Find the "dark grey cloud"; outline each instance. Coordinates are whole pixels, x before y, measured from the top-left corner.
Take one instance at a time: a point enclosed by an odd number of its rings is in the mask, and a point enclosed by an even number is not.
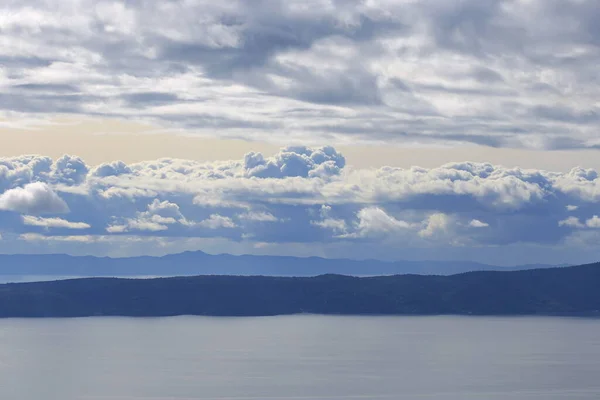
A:
[[[52,115],[59,113],[145,119],[158,124],[219,136],[280,141],[291,135],[306,142],[358,139],[364,141],[440,143],[467,142],[499,147],[568,148],[594,148],[599,145],[596,132],[598,110],[594,105],[600,91],[600,77],[596,66],[600,61],[598,17],[600,8],[595,0],[468,0],[453,2],[426,0],[415,2],[293,1],[165,2],[148,7],[145,2],[77,0],[72,6],[29,0],[0,7],[6,17],[0,23],[7,44],[0,49],[0,111]]]
[[[0,108],[5,111],[12,111],[26,113],[49,113],[53,114],[68,113],[78,114],[83,113],[82,105],[90,101],[99,100],[98,96],[71,94],[62,95],[57,93],[51,94],[27,94],[20,92],[23,94],[9,93],[0,93]]]
[[[562,106],[537,106],[532,109],[533,117],[568,123],[589,125],[587,124],[597,124],[600,120],[600,109],[596,108],[591,108],[586,110],[580,111],[575,110],[570,107]]]
[[[170,62],[175,61],[186,65],[191,63],[202,66],[209,75],[218,78],[234,78],[235,73],[240,70],[250,70],[267,66],[273,57],[280,53],[291,50],[308,50],[320,39],[336,36],[359,42],[368,42],[383,34],[402,33],[404,26],[397,21],[377,20],[363,14],[351,3],[341,6],[339,11],[348,8],[356,20],[347,25],[336,18],[337,10],[323,13],[318,10],[312,10],[307,14],[293,12],[293,8],[299,4],[268,1],[258,1],[250,3],[244,2],[236,4],[240,7],[223,14],[216,14],[213,23],[234,31],[239,34],[237,46],[220,47],[213,44],[183,43],[176,40],[165,40],[161,37],[155,37],[160,47],[159,57]],[[195,18],[194,14],[187,17]]]
[[[80,91],[77,86],[69,84],[54,84],[32,83],[26,83],[24,84],[18,84],[12,87],[19,91],[24,91],[29,92],[29,91],[45,93],[44,92],[72,93]]]
[[[136,93],[132,93],[121,96],[122,99],[131,104],[132,107],[138,107],[142,108],[151,105],[157,105],[173,103],[180,101],[179,97],[175,94],[162,92],[138,92]]]

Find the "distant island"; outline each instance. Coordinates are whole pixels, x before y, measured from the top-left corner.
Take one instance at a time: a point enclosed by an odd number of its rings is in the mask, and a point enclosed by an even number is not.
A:
[[[0,255],[0,276],[5,278],[30,276],[47,278],[58,277],[149,277],[212,275],[239,275],[250,276],[254,275],[277,276],[317,276],[327,273],[356,276],[396,275],[397,274],[448,275],[471,271],[494,270],[519,270],[536,268],[551,267],[550,265],[523,265],[511,267],[504,267],[468,261],[398,261],[390,262],[375,260],[332,259],[316,257],[268,256],[260,255],[233,255],[225,254],[213,255],[198,251],[166,255],[161,257],[146,256],[117,258],[84,256],[73,256],[62,254],[24,255]],[[19,279],[3,279],[3,281],[19,281]]]
[[[15,283],[0,285],[0,317],[74,317],[97,316],[134,316],[138,317],[192,315],[227,316],[262,316],[303,313],[373,315],[430,315],[451,314],[474,315],[600,315],[600,263],[580,266],[506,272],[484,271],[445,276],[401,275],[358,278],[331,274],[314,277],[208,276],[143,279],[93,278],[31,283]]]

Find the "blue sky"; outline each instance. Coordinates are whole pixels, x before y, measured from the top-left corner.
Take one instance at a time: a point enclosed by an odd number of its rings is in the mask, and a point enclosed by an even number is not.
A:
[[[600,7],[596,1],[575,0],[349,1],[230,1],[221,5],[206,1],[25,1],[0,5],[0,143],[5,157],[0,161],[0,251],[111,255],[160,254],[197,249],[214,252],[283,254],[392,259],[466,259],[498,264],[595,261],[600,228],[600,181],[595,170],[598,149],[600,32],[597,23]],[[96,147],[99,134],[110,137],[103,148]],[[91,135],[86,120],[104,127]],[[202,146],[202,156],[189,151]]]

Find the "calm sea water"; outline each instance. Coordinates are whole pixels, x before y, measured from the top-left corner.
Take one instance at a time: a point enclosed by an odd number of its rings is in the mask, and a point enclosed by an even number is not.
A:
[[[185,317],[149,319],[115,318],[0,320],[0,398],[17,400],[64,399],[164,400],[191,399],[263,400],[270,399],[436,399],[442,400],[489,399],[591,399],[600,399],[600,320],[568,318],[393,317],[285,316],[260,318],[227,318]]]

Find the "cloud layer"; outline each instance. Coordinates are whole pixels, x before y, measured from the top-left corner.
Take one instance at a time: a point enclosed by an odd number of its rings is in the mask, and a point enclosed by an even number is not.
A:
[[[563,249],[565,257],[574,252],[592,254],[600,236],[600,178],[595,170],[576,168],[567,173],[510,168],[484,163],[452,163],[429,169],[417,167],[409,168],[352,169],[345,167],[344,156],[332,148],[289,147],[270,157],[251,152],[241,160],[206,163],[175,159],[163,159],[133,164],[114,162],[92,167],[77,157],[65,156],[56,161],[38,155],[0,159],[0,231],[5,247],[11,241],[40,243],[67,242],[74,247],[92,243],[123,240],[153,243],[159,239],[171,244],[196,239],[246,243],[256,248],[278,246],[285,252],[286,246],[304,245],[315,255],[328,247],[348,250],[348,256],[360,257],[361,250],[377,248],[381,258],[404,258],[408,253],[417,258],[432,258],[436,251],[460,252],[463,258],[492,256],[499,246],[524,246],[542,252],[546,249]]]
[[[158,2],[150,7],[143,1],[104,1],[76,0],[61,2],[27,0],[0,5],[0,110],[9,118],[71,114],[147,119],[168,127],[206,134],[280,141],[342,143],[352,141],[414,143],[474,143],[486,145],[555,149],[599,147],[598,135],[600,82],[596,66],[600,63],[599,7],[597,0],[553,0],[375,1],[362,2],[318,0],[252,2],[231,0],[224,5],[198,0]],[[65,160],[58,178],[75,184],[85,172],[78,160]],[[114,165],[96,173],[109,175],[123,166]],[[263,165],[255,173],[270,174],[275,170]],[[322,169],[341,167],[334,162]]]

